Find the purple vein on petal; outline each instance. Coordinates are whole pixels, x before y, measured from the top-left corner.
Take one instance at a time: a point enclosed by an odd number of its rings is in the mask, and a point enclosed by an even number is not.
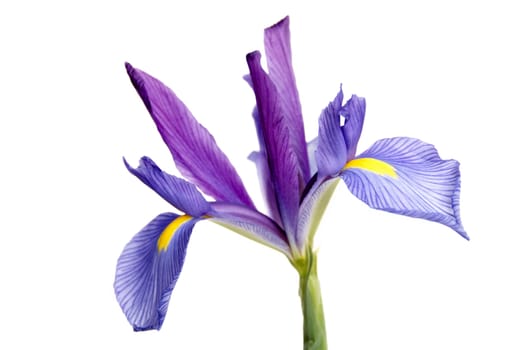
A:
[[[357,144],[361,133],[364,119],[365,109],[365,99],[354,95],[342,107],[343,95],[341,88],[336,97],[323,111],[319,119],[319,129],[318,144],[315,156],[320,176],[335,175],[344,165],[346,161],[351,160],[355,156]],[[340,126],[341,122],[341,116],[344,117],[344,125]]]
[[[205,214],[210,210],[210,205],[194,185],[182,179],[164,172],[148,157],[142,157],[139,166],[134,169],[124,160],[125,165],[129,171],[157,193],[168,202],[181,211],[194,217],[200,217]]]
[[[364,121],[366,105],[365,99],[356,95],[352,95],[352,96],[341,109],[341,113],[345,119],[345,124],[341,127],[345,139],[347,150],[347,159],[349,160],[355,157],[357,146],[362,130]]]
[[[211,216],[211,220],[241,234],[246,237],[261,243],[277,250],[285,254],[286,256],[291,257],[291,250],[289,246],[287,237],[282,229],[275,221],[255,210],[243,206],[226,203],[220,203],[216,202],[211,204],[212,208]]]
[[[188,244],[192,231],[197,219],[184,220],[180,226],[171,227],[171,222],[182,217],[172,213],[165,213],[159,215],[134,236],[131,241],[127,244],[118,260],[116,271],[114,286],[116,297],[124,313],[136,331],[141,331],[153,329],[160,329],[164,321],[171,295],[183,267]],[[175,230],[166,249],[159,250],[158,246],[160,235],[170,229]]]
[[[265,29],[264,40],[266,57],[270,78],[276,87],[279,97],[281,98],[284,111],[284,116],[290,129],[290,141],[298,160],[302,175],[302,179],[304,184],[309,180],[309,166],[301,107],[292,64],[292,56],[290,38],[289,17],[286,17],[274,25]]]
[[[412,217],[420,218],[441,223],[451,228],[468,240],[468,236],[462,225],[459,211],[460,179],[459,163],[454,160],[442,160],[434,146],[417,139],[405,137],[396,137],[378,140],[367,150],[360,155],[345,168],[340,175],[352,193],[372,208]],[[383,167],[373,166],[363,166],[372,161],[384,163]],[[360,161],[366,159],[365,163]]]
[[[343,94],[341,89],[334,100],[323,110],[319,120],[319,128],[318,147],[315,156],[317,164],[319,176],[323,177],[336,174],[345,164],[347,160],[347,152],[345,139],[340,126],[340,111],[342,104]]]
[[[293,234],[296,229],[296,223],[300,198],[301,185],[302,173],[299,167],[298,160],[290,139],[290,131],[278,93],[275,86],[269,77],[263,70],[260,64],[261,55],[257,51],[247,55],[247,60],[249,67],[257,103],[260,128],[264,139],[266,155],[277,201],[284,227],[288,234]]]
[[[213,137],[193,116],[184,104],[170,89],[157,79],[138,69],[126,62],[127,72],[134,86],[152,117],[164,141],[168,147],[178,168],[182,175],[195,184],[205,193],[213,197],[217,200],[241,204],[255,208],[238,174],[226,156],[218,147]]]

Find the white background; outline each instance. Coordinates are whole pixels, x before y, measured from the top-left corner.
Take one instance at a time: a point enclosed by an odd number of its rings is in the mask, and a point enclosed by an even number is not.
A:
[[[526,16],[520,1],[358,2],[216,1],[175,1],[139,3],[132,1],[4,1],[0,6],[0,349],[62,348],[75,349],[301,349],[302,327],[295,272],[282,255],[210,223],[201,223],[194,229],[184,270],[174,292],[164,326],[160,332],[134,333],[116,303],[112,287],[116,260],[127,241],[153,217],[172,208],[125,170],[121,156],[135,164],[143,154],[152,157],[168,172],[176,173],[171,158],[145,109],[128,80],[123,64],[125,60],[157,77],[173,88],[211,133],[239,171],[252,196],[262,203],[253,165],[245,158],[257,145],[250,115],[255,97],[241,77],[247,73],[244,54],[263,47],[263,28],[290,14],[294,61],[308,138],[316,136],[318,112],[333,98],[342,82],[346,96],[355,93],[367,98],[367,114],[359,151],[383,136],[414,136],[436,145],[442,157],[460,160],[462,175],[461,209],[464,225],[472,239],[469,243],[442,225],[371,210],[340,184],[318,232],[320,271],[330,349],[527,349],[527,232],[525,224],[525,130],[527,81]]]

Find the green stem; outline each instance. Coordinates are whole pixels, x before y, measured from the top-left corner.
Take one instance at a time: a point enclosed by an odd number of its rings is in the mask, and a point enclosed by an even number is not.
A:
[[[307,260],[302,269],[298,269],[300,276],[300,285],[299,292],[301,299],[304,321],[303,327],[304,333],[304,350],[327,350],[327,342],[323,307],[320,289],[320,285],[317,274],[317,260],[316,253],[312,253]]]

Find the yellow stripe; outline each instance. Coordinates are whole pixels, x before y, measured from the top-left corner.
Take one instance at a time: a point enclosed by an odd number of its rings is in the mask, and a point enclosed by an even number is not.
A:
[[[349,161],[344,167],[344,169],[355,168],[363,169],[378,174],[378,175],[389,176],[393,178],[397,178],[397,174],[393,166],[385,162],[372,158],[359,158]]]
[[[158,240],[157,245],[158,252],[165,251],[167,250],[171,240],[173,236],[180,226],[193,218],[188,215],[181,215],[170,223],[163,231],[160,236]]]

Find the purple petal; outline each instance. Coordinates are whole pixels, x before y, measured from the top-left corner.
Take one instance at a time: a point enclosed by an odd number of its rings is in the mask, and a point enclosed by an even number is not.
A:
[[[213,211],[211,220],[236,232],[246,237],[275,249],[291,257],[291,250],[288,243],[288,240],[283,230],[272,220],[268,217],[256,211],[244,206],[216,202],[211,204]]]
[[[143,157],[140,161],[140,166],[134,169],[124,160],[126,166],[129,171],[176,208],[195,217],[199,217],[210,211],[210,205],[196,188],[194,185],[184,180],[168,174],[164,172],[148,157]]]
[[[127,244],[118,260],[114,287],[117,299],[128,320],[136,331],[155,329],[160,329],[166,314],[171,293],[177,281],[183,265],[191,232],[197,220],[187,216],[180,216],[170,213],[165,213],[158,216],[145,227]]]
[[[347,152],[347,160],[353,159],[355,157],[356,153],[357,144],[361,134],[365,115],[365,110],[366,104],[365,99],[352,94],[351,99],[347,101],[340,111],[341,115],[344,116],[345,120],[342,130],[346,144]]]
[[[260,181],[260,187],[265,199],[266,204],[271,218],[280,224],[282,223],[278,207],[278,204],[274,190],[265,149],[265,140],[261,126],[260,128],[261,123],[257,108],[255,107],[252,113],[256,128],[259,144],[261,151],[253,152],[249,155],[249,159],[255,163],[257,169],[258,177]],[[253,86],[249,75],[245,78],[250,83],[251,87]]]
[[[127,63],[126,68],[132,82],[156,124],[161,136],[171,152],[175,162],[182,175],[199,187],[202,191],[218,200],[247,205],[254,208],[253,203],[248,195],[238,174],[223,152],[219,149],[213,137],[202,125],[198,123],[187,108],[169,88],[159,81],[146,73],[134,68]]]
[[[247,55],[247,60],[256,97],[261,131],[264,139],[266,156],[268,163],[271,180],[281,216],[286,232],[293,234],[296,228],[296,220],[300,196],[300,192],[304,185],[302,172],[299,167],[298,160],[290,139],[290,125],[287,121],[275,86],[260,66],[261,55],[258,51]]]
[[[433,146],[416,139],[408,138],[392,138],[379,140],[368,150],[352,161],[348,162],[341,176],[352,193],[371,207],[377,209],[413,217],[425,219],[441,223],[451,228],[467,239],[469,239],[461,223],[459,211],[460,178],[459,163],[454,160],[442,160]]]
[[[321,178],[338,173],[346,163],[347,159],[348,161],[346,144],[340,124],[340,113],[343,97],[341,89],[334,100],[323,111],[319,119],[319,128],[318,147],[315,156],[318,169],[318,174]]]
[[[354,95],[342,106],[343,97],[342,88],[335,98],[322,113],[319,119],[319,129],[318,146],[316,152],[316,158],[319,177],[330,176],[337,174],[347,161],[351,159],[355,156],[357,144],[361,133],[364,119],[365,107],[365,100]],[[344,125],[341,126],[341,116],[344,117]]]
[[[283,102],[283,109],[291,134],[290,141],[298,160],[303,177],[303,182],[306,183],[309,178],[309,168],[301,107],[292,64],[289,23],[289,17],[286,17],[271,27],[265,29],[264,39],[266,56],[269,72],[269,76],[275,85],[278,93]]]

